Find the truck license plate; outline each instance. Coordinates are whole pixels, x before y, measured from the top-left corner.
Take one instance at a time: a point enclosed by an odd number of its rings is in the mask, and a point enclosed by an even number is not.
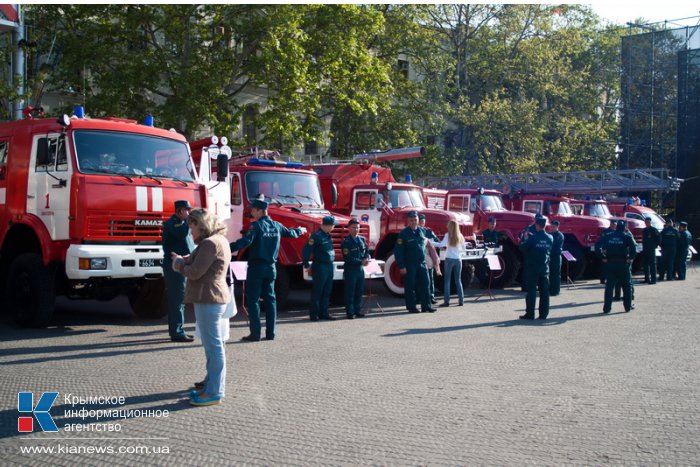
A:
[[[139,266],[142,267],[162,267],[163,262],[163,258],[154,259],[150,258],[148,259],[140,259],[139,262]]]

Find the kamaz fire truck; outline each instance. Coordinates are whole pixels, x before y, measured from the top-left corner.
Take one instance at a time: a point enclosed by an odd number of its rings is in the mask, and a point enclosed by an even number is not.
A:
[[[0,124],[0,285],[3,289],[2,303],[22,325],[41,326],[49,324],[54,308],[55,296],[109,300],[121,293],[127,294],[134,312],[141,317],[159,317],[165,313],[163,285],[161,236],[162,224],[173,213],[175,200],[188,200],[193,206],[207,206],[206,188],[197,182],[185,137],[177,133],[118,118],[83,118],[82,109],[77,108],[75,118],[45,119],[29,119]]]
[[[406,225],[406,216],[409,211],[418,211],[426,216],[426,225],[432,229],[438,237],[442,238],[447,231],[447,225],[450,220],[455,220],[460,226],[461,231],[467,240],[467,248],[463,260],[468,262],[462,270],[462,280],[465,285],[470,283],[474,273],[473,263],[486,255],[496,253],[496,248],[488,249],[474,237],[472,220],[469,214],[447,212],[442,209],[431,209],[426,207],[422,188],[412,183],[409,177],[404,184],[396,182],[389,168],[379,166],[374,162],[420,157],[424,152],[424,148],[397,149],[378,153],[362,154],[355,156],[353,161],[312,165],[308,167],[320,176],[322,192],[327,205],[333,211],[352,216],[370,224],[369,247],[375,258],[386,261],[384,278],[386,286],[390,292],[396,295],[404,295],[404,282],[394,257],[393,251],[398,234]]]
[[[340,247],[343,240],[349,233],[347,225],[351,218],[333,213],[325,208],[317,174],[303,168],[301,163],[281,161],[277,152],[266,150],[252,150],[233,155],[223,138],[210,137],[190,143],[195,163],[202,177],[208,170],[230,194],[226,208],[229,212],[217,211],[218,216],[226,221],[230,242],[239,239],[252,222],[248,206],[253,199],[262,199],[269,203],[268,215],[288,228],[305,227],[309,235],[320,228],[324,216],[334,214],[339,225],[331,232],[336,256],[334,264],[334,297],[342,297],[343,261]],[[291,284],[303,282],[302,258],[301,251],[309,236],[303,236],[297,239],[285,238],[281,239],[275,287],[278,302],[281,306],[286,302]],[[370,240],[370,228],[366,222],[360,222],[360,235]],[[237,260],[246,261],[248,249],[238,252]],[[229,170],[219,170],[226,163]],[[206,168],[210,160],[210,169]],[[382,277],[379,273],[374,277]]]

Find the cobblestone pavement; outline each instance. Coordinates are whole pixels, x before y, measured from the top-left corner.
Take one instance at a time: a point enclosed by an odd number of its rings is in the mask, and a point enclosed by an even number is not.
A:
[[[374,310],[367,319],[309,322],[306,315],[307,292],[295,292],[294,311],[281,313],[275,342],[241,343],[237,340],[248,332],[242,314],[231,324],[231,340],[227,346],[228,374],[224,405],[193,409],[185,402],[190,385],[203,377],[204,359],[202,348],[196,344],[176,344],[167,339],[166,322],[139,321],[128,315],[126,302],[62,304],[54,326],[43,330],[18,328],[7,322],[0,324],[0,465],[169,465],[473,465],[478,464],[533,465],[700,465],[700,365],[698,337],[699,272],[691,269],[686,282],[661,282],[654,286],[637,285],[635,310],[627,315],[616,302],[611,315],[601,315],[603,287],[595,281],[582,282],[553,298],[549,320],[525,322],[516,319],[524,310],[524,295],[515,288],[495,292],[496,299],[474,301],[481,291],[470,288],[464,307],[440,308],[436,314],[406,314],[399,301],[382,291],[379,297],[384,313]],[[43,391],[60,392],[50,412],[62,430],[55,434],[39,432],[18,434],[17,392],[34,391],[34,404]],[[131,417],[81,418],[79,412],[66,415],[66,410],[132,410]],[[124,397],[124,405],[70,405],[75,400],[97,397]],[[136,417],[150,410],[152,415],[168,409],[168,417]],[[88,431],[64,431],[68,423]],[[53,453],[25,452],[36,448],[53,449]],[[335,317],[345,317],[342,308],[335,308]]]

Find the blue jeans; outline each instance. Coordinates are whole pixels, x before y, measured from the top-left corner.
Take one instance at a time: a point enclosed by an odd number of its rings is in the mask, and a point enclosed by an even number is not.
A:
[[[447,258],[445,261],[445,270],[443,279],[444,285],[444,302],[449,305],[451,282],[452,284],[452,277],[454,273],[456,287],[459,299],[459,304],[462,305],[464,301],[463,287],[461,282],[462,262],[460,259]]]
[[[204,390],[206,394],[216,397],[223,397],[225,390],[226,363],[224,342],[219,329],[219,322],[226,308],[226,304],[206,303],[195,303],[194,306],[196,319],[198,324],[206,357],[206,368],[207,374],[205,379],[206,383]]]

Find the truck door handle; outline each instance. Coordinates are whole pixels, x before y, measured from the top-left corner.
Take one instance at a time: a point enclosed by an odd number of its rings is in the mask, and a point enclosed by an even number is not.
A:
[[[27,197],[29,199],[35,199],[36,197],[36,196],[32,194],[28,194]]]

